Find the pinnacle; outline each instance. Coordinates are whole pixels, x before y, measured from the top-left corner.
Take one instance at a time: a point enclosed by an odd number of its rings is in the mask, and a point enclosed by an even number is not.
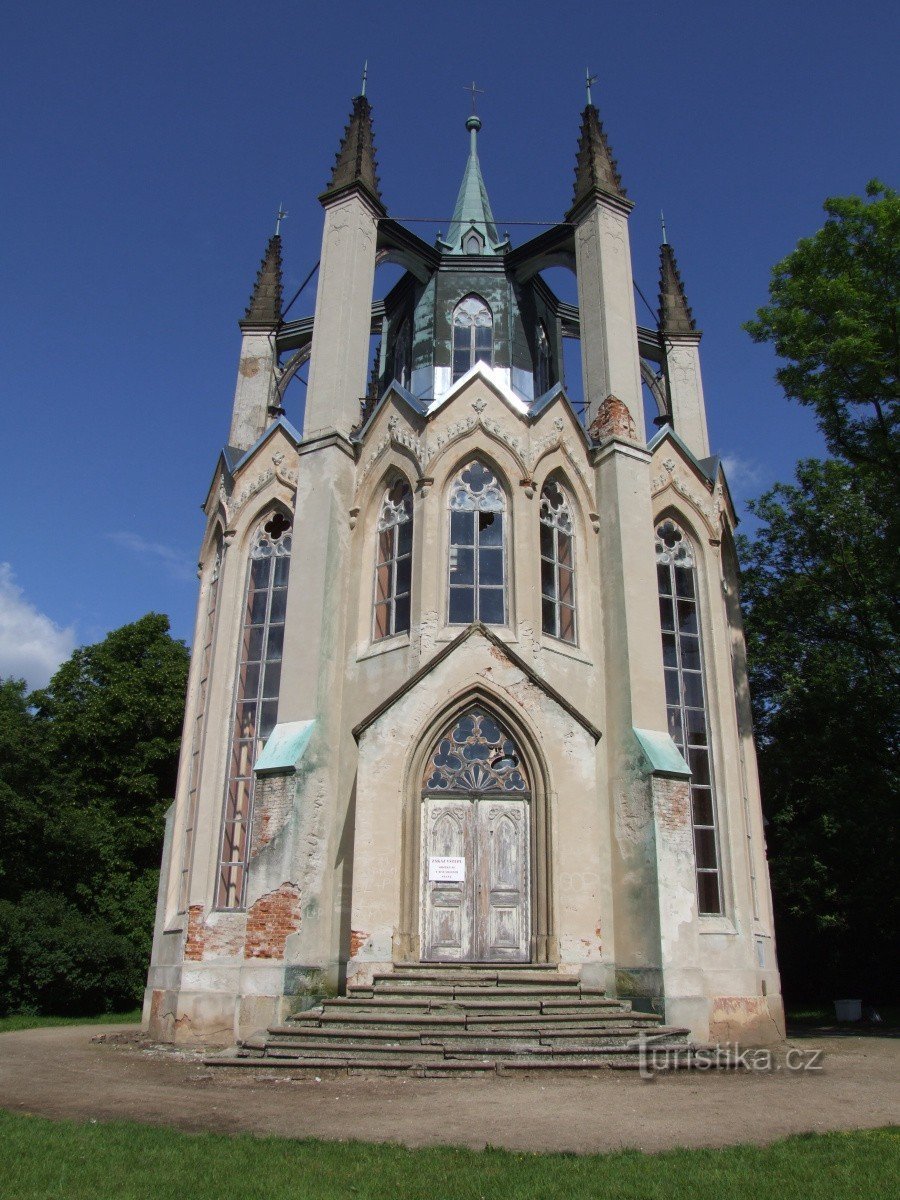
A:
[[[583,111],[581,128],[576,163],[573,208],[596,190],[625,200],[627,194],[624,188],[596,107],[590,103]]]
[[[242,324],[266,325],[274,327],[280,322],[282,302],[282,268],[280,235],[276,234],[269,239],[264,257],[261,262],[252,294]]]
[[[668,243],[664,243],[660,250],[660,273],[659,314],[660,330],[664,333],[675,335],[684,335],[697,334],[696,323],[688,303],[683,283],[681,279],[673,249]]]
[[[354,98],[349,122],[345,129],[330,180],[321,198],[325,198],[355,184],[361,185],[380,203],[381,198],[375,153],[371,106],[364,94]]]

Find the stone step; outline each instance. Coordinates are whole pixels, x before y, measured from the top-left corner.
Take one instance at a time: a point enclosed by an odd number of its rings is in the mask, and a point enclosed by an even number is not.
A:
[[[519,1028],[523,1026],[567,1028],[593,1026],[604,1028],[627,1024],[650,1028],[662,1024],[661,1015],[597,1008],[533,1010],[464,1010],[452,1008],[426,1010],[397,1009],[367,1010],[360,1006],[356,1008],[327,1008],[304,1015],[302,1019],[290,1019],[274,1029],[294,1033],[324,1025],[364,1025],[403,1028],[479,1025],[499,1028]]]
[[[438,1076],[533,1070],[580,1071],[617,1069],[636,1070],[641,1065],[637,1052],[610,1047],[596,1049],[582,1056],[575,1055],[523,1056],[497,1060],[422,1058],[401,1054],[393,1056],[349,1055],[345,1057],[265,1058],[242,1056],[231,1051],[203,1060],[210,1066],[252,1067],[256,1069],[287,1069],[299,1074],[327,1071],[350,1073],[361,1071],[376,1073],[407,1073]],[[669,1050],[671,1057],[670,1066],[678,1062],[684,1069],[690,1066],[693,1055],[692,1048],[682,1045],[657,1048]],[[727,1067],[728,1063],[723,1060],[718,1066]]]
[[[435,972],[439,973],[466,972],[477,974],[487,973],[530,972],[560,975],[558,965],[550,963],[490,962],[481,963],[461,962],[421,963],[404,963],[396,969],[404,973],[425,974]]]
[[[536,972],[532,969],[501,972],[492,969],[481,972],[466,970],[442,970],[413,971],[404,969],[388,973],[376,973],[373,977],[373,985],[377,988],[387,985],[408,986],[414,987],[426,984],[447,985],[464,985],[490,987],[504,987],[518,985],[534,985],[546,990],[578,989],[582,984],[578,976],[567,976]]]
[[[489,984],[455,983],[436,981],[397,981],[378,982],[375,988],[361,985],[349,985],[346,996],[355,998],[393,996],[403,997],[434,996],[494,997],[501,998],[511,997],[566,998],[577,998],[583,995],[595,998],[604,998],[601,992],[582,991],[577,981],[571,985],[550,988],[534,983]]]
[[[423,1011],[430,1012],[453,1011],[506,1012],[523,1014],[545,1011],[602,1011],[619,1012],[626,1011],[617,1002],[590,995],[559,998],[547,998],[541,995],[509,996],[490,994],[448,996],[383,995],[373,996],[349,996],[330,999],[322,1006],[325,1011]]]

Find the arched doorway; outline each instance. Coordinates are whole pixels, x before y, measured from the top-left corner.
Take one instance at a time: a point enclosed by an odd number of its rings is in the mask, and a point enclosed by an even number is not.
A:
[[[454,718],[427,758],[422,779],[422,849],[420,875],[422,960],[438,962],[526,962],[531,955],[531,785],[527,768],[514,738],[498,718],[476,703]]]

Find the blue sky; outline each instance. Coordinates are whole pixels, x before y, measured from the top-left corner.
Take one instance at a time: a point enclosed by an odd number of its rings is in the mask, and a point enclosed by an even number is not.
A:
[[[739,503],[792,472],[795,459],[821,450],[811,414],[785,401],[772,380],[774,358],[739,329],[765,299],[770,266],[819,225],[824,196],[860,191],[872,175],[897,183],[896,6],[885,2],[801,2],[549,5],[537,3],[281,3],[51,3],[6,7],[0,103],[4,127],[2,340],[0,344],[4,403],[0,596],[0,674],[24,674],[37,686],[69,650],[151,610],[169,613],[175,635],[191,638],[202,502],[229,420],[243,311],[278,204],[284,201],[285,292],[290,296],[319,256],[322,189],[367,57],[383,196],[394,217],[449,215],[466,159],[467,82],[478,80],[481,162],[497,220],[558,220],[569,204],[586,65],[600,77],[594,95],[635,210],[630,221],[636,280],[655,305],[661,207],[699,325],[713,448],[727,459]]]

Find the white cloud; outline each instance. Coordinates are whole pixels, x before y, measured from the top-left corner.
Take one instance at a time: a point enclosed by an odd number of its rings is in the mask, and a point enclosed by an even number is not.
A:
[[[121,531],[108,534],[109,539],[138,557],[155,564],[161,564],[172,578],[182,581],[195,581],[197,568],[188,556],[164,544],[147,541],[139,535],[128,531]]]
[[[61,628],[26,599],[22,590],[15,582],[11,564],[0,561],[0,676],[25,677],[30,689],[45,686],[60,663],[69,657],[75,645],[74,627]]]
[[[736,455],[724,455],[721,460],[725,474],[732,491],[744,494],[757,488],[762,481],[762,473],[759,465],[751,460],[744,459]]]

